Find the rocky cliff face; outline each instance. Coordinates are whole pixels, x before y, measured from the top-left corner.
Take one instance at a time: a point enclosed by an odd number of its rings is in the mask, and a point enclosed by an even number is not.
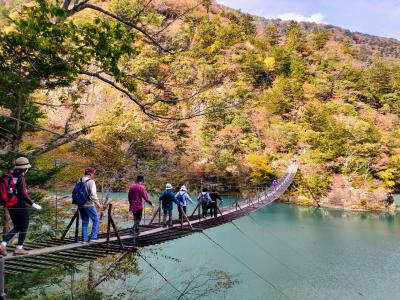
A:
[[[363,183],[363,178],[361,177],[352,178],[342,175],[335,175],[332,179],[331,191],[329,192],[327,196],[322,198],[319,204],[326,207],[333,207],[358,210],[371,210],[382,211],[387,210],[387,200],[388,194],[386,189],[382,187],[373,189],[370,183]],[[379,182],[375,183],[379,185]]]

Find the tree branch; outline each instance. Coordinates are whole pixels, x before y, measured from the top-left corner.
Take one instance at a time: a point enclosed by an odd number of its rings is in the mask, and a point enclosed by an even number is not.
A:
[[[151,3],[154,0],[149,0],[135,16],[134,15],[131,21],[133,21],[137,19],[144,11]]]
[[[43,154],[51,151],[63,145],[75,140],[82,135],[83,135],[87,134],[88,130],[89,129],[97,126],[101,124],[95,124],[90,126],[89,126],[82,129],[73,133],[64,135],[59,137],[53,141],[43,144],[31,150],[26,152],[27,155],[34,157],[36,157]]]
[[[65,17],[69,17],[85,9],[91,9],[97,11],[110,17],[120,22],[125,25],[134,29],[138,31],[144,35],[147,38],[155,45],[163,51],[169,53],[171,52],[167,50],[162,46],[161,46],[159,42],[143,29],[139,27],[135,24],[131,22],[125,20],[119,16],[98,6],[88,3],[86,3],[90,0],[86,0],[76,5],[71,9],[67,11],[67,16]]]
[[[166,25],[152,36],[153,38],[157,36],[164,31],[174,23],[174,22],[182,17],[191,11],[202,5],[202,3],[201,1],[194,6],[189,8],[179,15],[172,21]]]

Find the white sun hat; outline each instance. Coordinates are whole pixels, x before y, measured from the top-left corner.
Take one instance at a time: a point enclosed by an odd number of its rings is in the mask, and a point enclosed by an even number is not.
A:
[[[185,185],[182,185],[180,189],[180,191],[184,191],[187,192],[187,189]]]
[[[166,189],[173,189],[172,185],[169,183],[166,184]]]
[[[15,160],[14,170],[15,169],[28,169],[32,167],[30,164],[28,159],[24,157],[20,157]]]

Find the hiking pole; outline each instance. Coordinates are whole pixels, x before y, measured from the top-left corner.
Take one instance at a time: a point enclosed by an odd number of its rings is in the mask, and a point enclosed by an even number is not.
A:
[[[6,299],[5,288],[5,268],[4,266],[5,262],[4,258],[1,258],[0,261],[0,300],[4,300]]]

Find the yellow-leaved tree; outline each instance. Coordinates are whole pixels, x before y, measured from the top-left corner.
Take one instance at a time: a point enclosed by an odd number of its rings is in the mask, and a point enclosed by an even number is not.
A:
[[[270,164],[270,156],[266,154],[262,154],[252,153],[247,156],[248,163],[249,169],[250,167],[249,177],[251,183],[256,185],[264,183],[270,181],[273,176],[273,171]]]

